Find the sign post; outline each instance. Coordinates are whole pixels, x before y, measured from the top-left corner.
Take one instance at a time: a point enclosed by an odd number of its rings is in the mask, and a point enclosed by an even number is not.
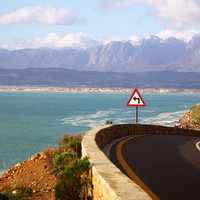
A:
[[[138,107],[141,107],[146,105],[140,93],[137,88],[135,88],[129,100],[128,101],[127,106],[131,107],[135,107],[136,109],[135,117],[136,119],[135,118],[136,125],[139,121],[139,114]]]
[[[138,110],[138,106],[136,106],[136,125],[139,121]]]

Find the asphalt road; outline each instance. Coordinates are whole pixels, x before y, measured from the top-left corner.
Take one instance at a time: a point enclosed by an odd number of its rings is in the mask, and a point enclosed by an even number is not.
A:
[[[172,136],[166,136],[146,135],[140,137],[130,138],[126,141],[121,141],[114,145],[111,150],[111,160],[125,173],[131,178],[135,179],[131,174],[131,173],[136,175],[137,182],[148,192],[149,191],[161,200],[195,200],[200,199],[200,153],[195,144],[200,141],[200,137]],[[118,155],[120,151],[123,158],[120,159]],[[129,172],[131,168],[132,172]],[[124,158],[125,164],[123,161]]]

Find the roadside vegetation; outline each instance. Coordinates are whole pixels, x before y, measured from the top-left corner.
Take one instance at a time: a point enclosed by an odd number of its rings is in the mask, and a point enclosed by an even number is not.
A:
[[[89,159],[86,157],[81,159],[81,145],[82,135],[65,135],[60,141],[58,150],[54,154],[52,158],[52,172],[58,179],[57,183],[55,187],[55,194],[56,200],[88,200],[92,199],[92,188],[90,167]]]
[[[48,196],[48,199],[65,200],[91,200],[92,198],[91,166],[88,157],[82,158],[81,151],[81,147],[82,135],[66,135],[60,140],[58,148],[53,149],[49,149],[39,154],[41,156],[36,156],[25,162],[25,164],[20,164],[20,166],[16,169],[11,170],[9,178],[12,176],[13,178],[13,173],[22,173],[19,171],[27,172],[29,168],[24,168],[21,170],[24,165],[31,167],[34,166],[34,168],[30,168],[32,170],[36,170],[35,173],[37,173],[39,179],[42,177],[43,182],[38,182],[34,179],[32,179],[31,174],[25,173],[25,180],[27,180],[26,176],[30,176],[30,182],[24,181],[23,182],[23,174],[21,174],[22,179],[18,179],[9,181],[11,179],[5,178],[4,180],[9,182],[4,182],[5,186],[1,188],[0,196],[0,200],[31,200],[36,198],[39,200],[43,200],[43,198],[47,192],[53,194]],[[14,185],[16,182],[22,185]],[[40,184],[40,188],[37,187],[38,183]],[[48,175],[48,179],[44,178]]]
[[[107,120],[105,124],[107,125],[112,124],[113,124],[112,120]]]
[[[200,104],[197,104],[193,106],[191,110],[192,122],[192,123],[200,126]]]
[[[14,185],[16,186],[8,187],[1,193],[0,194],[0,200],[26,200],[30,197],[32,196],[32,189],[21,185]]]

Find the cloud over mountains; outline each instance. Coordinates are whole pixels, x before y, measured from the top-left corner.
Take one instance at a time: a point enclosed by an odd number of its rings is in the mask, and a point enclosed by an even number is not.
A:
[[[81,19],[69,10],[65,8],[58,8],[46,6],[36,6],[32,7],[26,7],[1,15],[0,16],[0,24],[5,25],[9,24],[24,23],[37,23],[51,25],[70,25],[82,22],[82,19]]]
[[[18,43],[14,46],[18,49],[29,48],[43,48],[41,47],[55,48],[59,49],[68,47],[75,48],[84,49],[100,45],[102,43],[98,39],[90,35],[80,32],[76,33],[68,33],[62,36],[60,36],[55,33],[50,33],[45,37],[38,37],[34,38],[31,40],[22,41],[18,41]]]
[[[59,49],[64,48],[72,48],[85,49],[95,47],[101,45],[108,44],[109,42],[116,41],[127,41],[131,42],[134,46],[136,45],[140,45],[143,40],[149,38],[153,35],[158,37],[163,40],[165,40],[172,37],[182,41],[189,42],[195,35],[199,35],[200,33],[200,32],[196,31],[180,31],[169,29],[168,30],[164,30],[156,34],[148,35],[144,37],[141,37],[137,35],[133,35],[127,38],[114,37],[106,38],[99,38],[89,34],[81,32],[69,33],[63,34],[65,35],[60,35],[53,32],[48,34],[47,35],[47,36],[40,37],[36,37],[31,39],[22,40],[18,40],[14,45],[9,47],[5,44],[6,45],[0,45],[0,47],[6,47],[12,49],[34,48],[42,48],[42,47]]]
[[[120,9],[124,9],[137,5],[146,4],[151,6],[151,8],[150,13],[155,16],[164,20],[165,20],[166,23],[168,27],[181,28],[194,28],[195,26],[199,26],[200,14],[200,4],[199,0],[105,0],[103,4],[102,5],[103,9],[110,11],[118,10]]]

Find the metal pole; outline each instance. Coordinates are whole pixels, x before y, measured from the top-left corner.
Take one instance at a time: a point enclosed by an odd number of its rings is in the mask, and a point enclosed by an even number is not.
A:
[[[138,119],[138,106],[136,106],[136,123],[137,125],[139,120]]]

